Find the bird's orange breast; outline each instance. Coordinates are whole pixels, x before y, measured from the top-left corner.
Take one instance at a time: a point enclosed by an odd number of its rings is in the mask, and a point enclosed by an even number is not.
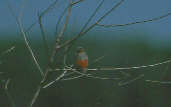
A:
[[[85,68],[88,66],[88,60],[77,60],[77,63],[80,67]]]

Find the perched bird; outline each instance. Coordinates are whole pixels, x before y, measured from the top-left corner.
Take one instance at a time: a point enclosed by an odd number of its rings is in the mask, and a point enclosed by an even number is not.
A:
[[[87,70],[88,64],[88,56],[85,51],[83,47],[78,47],[76,55],[76,63],[79,69],[83,71],[84,72],[88,71]]]

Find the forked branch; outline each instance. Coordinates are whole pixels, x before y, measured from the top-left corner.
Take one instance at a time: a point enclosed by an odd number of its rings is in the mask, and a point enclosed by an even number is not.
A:
[[[51,4],[41,13],[40,14],[41,17],[44,17],[48,12],[54,8],[58,1],[59,0],[56,0]],[[25,31],[26,33],[30,31],[39,21],[40,20],[37,20],[29,26]]]
[[[24,39],[25,43],[25,44],[31,55],[33,60],[41,75],[42,77],[44,75],[42,70],[33,52],[31,47],[30,46],[25,33],[21,23],[21,19],[20,18],[22,17],[17,17],[13,11],[11,10],[13,10],[11,5],[10,5],[8,1],[8,6],[11,13],[13,15],[16,20],[17,24]],[[22,7],[23,10],[20,12],[24,11],[24,7],[23,9]],[[21,16],[23,15],[21,14],[20,14]]]
[[[71,12],[72,7],[71,3],[72,5],[72,0],[70,0],[69,8],[68,9],[66,17],[65,22],[61,31],[57,37],[56,39],[56,43],[54,47],[50,61],[51,61],[51,64],[53,62],[55,55],[58,50],[59,47],[60,49],[59,43],[60,45],[60,41],[62,37],[64,34],[64,33],[66,30],[68,23]]]
[[[32,98],[30,103],[29,106],[30,107],[34,106],[33,105],[36,101],[42,88],[42,85],[46,80],[49,73],[50,66],[49,65],[46,69],[45,74],[44,74],[42,79],[36,90],[36,91],[33,96],[33,98]],[[68,8],[68,15],[66,17],[65,24],[59,35],[59,37],[62,37],[66,29],[66,27],[68,23],[69,18],[72,6],[72,4],[71,6],[72,0],[70,0],[70,8]],[[53,63],[53,61],[56,51],[56,44],[55,46],[55,47],[53,51],[51,57],[50,55],[49,63]],[[64,76],[62,75],[65,75],[65,72],[64,72],[59,76],[59,79]],[[57,46],[58,44],[56,42]]]
[[[67,75],[63,75],[59,80],[58,78],[60,77],[58,77],[53,81],[50,82],[44,86],[43,87],[43,88],[47,88],[61,79],[62,81],[71,80],[77,79],[83,77],[84,76],[90,78],[104,80],[119,80],[122,78],[113,78],[105,77],[95,76],[91,74],[83,73],[79,71],[76,70],[78,69],[73,69],[71,68],[67,69],[64,71],[69,70],[75,73],[79,74],[79,76],[76,76],[68,78],[61,78],[66,76]]]
[[[88,32],[93,28],[100,22],[105,18],[112,12],[119,7],[122,3],[123,2],[125,1],[123,0],[121,0],[116,4],[108,11],[102,16],[93,24],[84,31],[79,33],[78,35],[71,39],[67,41],[60,46],[60,48],[62,48],[74,42],[82,36],[84,35]]]

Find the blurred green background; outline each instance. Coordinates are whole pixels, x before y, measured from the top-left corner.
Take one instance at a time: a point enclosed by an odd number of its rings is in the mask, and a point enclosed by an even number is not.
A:
[[[60,81],[46,89],[42,89],[34,107],[171,107],[170,99],[171,101],[171,84],[165,84],[149,83],[144,81],[147,80],[171,81],[170,75],[171,65],[170,63],[158,66],[146,68],[141,69],[121,70],[131,75],[131,78],[124,78],[124,75],[119,71],[89,71],[92,75],[98,76],[114,78],[116,77],[123,78],[122,81],[125,82],[135,78],[140,75],[144,73],[145,77],[141,79],[124,86],[118,86],[119,81],[109,80],[102,80],[84,77],[78,79],[67,81]],[[89,68],[114,67],[125,67],[138,66],[152,64],[164,61],[169,59],[171,54],[171,46],[167,43],[160,42],[156,43],[150,42],[146,35],[142,33],[136,34],[129,34],[108,36],[108,38],[100,36],[98,33],[89,33],[84,37],[78,40],[73,46],[68,54],[67,64],[74,64],[74,54],[77,46],[83,46],[86,50],[89,56],[89,62],[91,63],[97,58],[101,56],[106,55],[103,59],[96,63],[89,65]],[[39,72],[34,64],[32,59],[27,49],[21,36],[17,35],[10,37],[13,34],[1,34],[7,37],[0,39],[0,53],[12,46],[16,46],[15,50],[8,54],[1,57],[1,61],[4,63],[0,65],[0,72],[4,72],[4,74],[0,75],[0,107],[12,107],[6,94],[4,88],[4,83],[2,80],[12,79],[9,85],[9,92],[14,100],[16,107],[27,107],[41,79]],[[32,39],[28,36],[29,41],[38,60],[42,68],[45,69],[47,65],[47,59],[46,55],[41,38]],[[63,53],[62,51],[56,55],[54,67],[62,67],[62,61]],[[50,73],[46,82],[47,83],[54,79],[63,71],[59,71]],[[53,39],[48,41],[50,47],[52,47],[54,43]],[[72,37],[73,36],[66,36],[63,41]]]

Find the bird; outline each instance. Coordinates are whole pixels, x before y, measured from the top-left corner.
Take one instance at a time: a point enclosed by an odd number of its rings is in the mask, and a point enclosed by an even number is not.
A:
[[[79,47],[77,48],[76,57],[76,63],[78,68],[85,73],[87,71],[88,63],[88,57],[87,53],[86,53],[84,48],[83,47]]]

